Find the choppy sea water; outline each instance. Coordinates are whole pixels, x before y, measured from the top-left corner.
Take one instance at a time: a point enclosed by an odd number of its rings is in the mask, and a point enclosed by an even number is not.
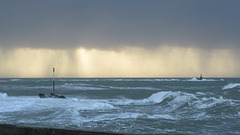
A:
[[[162,133],[197,134],[240,134],[240,79],[234,78],[208,78],[200,81],[195,78],[78,78],[61,78],[55,79],[56,94],[65,95],[68,99],[55,99],[51,98],[41,99],[38,96],[39,93],[49,94],[52,90],[52,79],[38,78],[40,79],[0,79],[0,123],[5,124],[28,125],[40,127],[47,127],[96,131],[115,132],[141,134],[158,134]]]

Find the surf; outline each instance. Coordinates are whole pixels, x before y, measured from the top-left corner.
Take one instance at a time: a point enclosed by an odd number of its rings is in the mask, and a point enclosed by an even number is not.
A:
[[[240,83],[230,83],[226,85],[222,88],[222,90],[226,90],[236,88],[240,88]]]

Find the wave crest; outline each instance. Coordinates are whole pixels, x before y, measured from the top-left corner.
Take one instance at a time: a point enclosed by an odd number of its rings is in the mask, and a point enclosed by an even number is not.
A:
[[[240,87],[240,83],[231,83],[227,85],[226,85],[221,89],[223,90],[232,89],[236,87]]]
[[[209,79],[203,78],[202,80],[198,80],[200,79],[193,77],[195,78],[187,79],[187,81],[191,82],[191,81],[195,82],[193,81],[207,81],[205,82],[211,81],[209,82],[214,81],[224,81],[224,79]]]
[[[0,93],[0,98],[6,98],[8,96],[7,93]]]

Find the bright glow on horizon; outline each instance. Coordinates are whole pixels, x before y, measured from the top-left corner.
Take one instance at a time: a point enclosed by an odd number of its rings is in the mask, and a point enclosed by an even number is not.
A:
[[[0,50],[0,65],[1,63],[0,72],[0,78],[9,77],[51,77],[52,67],[56,67],[56,77],[198,77],[200,73],[207,77],[239,77],[240,73],[239,71],[240,63],[233,54],[231,50],[227,50],[221,49],[208,51],[200,49],[162,46],[154,50],[151,50],[143,48],[139,48],[127,47],[117,51],[79,48],[75,50],[62,50],[40,49],[33,49],[27,48],[4,51],[6,50]]]

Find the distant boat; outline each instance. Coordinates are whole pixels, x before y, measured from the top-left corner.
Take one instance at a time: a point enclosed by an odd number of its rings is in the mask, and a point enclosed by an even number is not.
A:
[[[49,94],[51,95],[44,95],[46,94],[39,93],[39,97],[42,98],[67,98],[65,96],[61,95],[54,94],[55,90],[55,85],[54,76],[55,68],[53,68],[53,92]]]
[[[200,76],[198,79],[198,80],[202,80],[203,78],[201,73]]]

